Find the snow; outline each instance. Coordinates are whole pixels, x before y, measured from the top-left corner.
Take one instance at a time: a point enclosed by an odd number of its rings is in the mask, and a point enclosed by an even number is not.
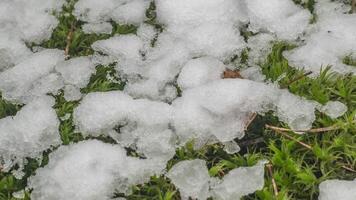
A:
[[[209,55],[224,59],[227,59],[231,57],[236,53],[240,52],[245,45],[243,40],[239,33],[238,26],[243,22],[247,21],[247,16],[243,9],[244,5],[244,1],[224,0],[207,1],[199,0],[192,1],[186,0],[177,1],[171,0],[159,0],[156,1],[158,21],[166,25],[166,31],[187,44],[189,49],[195,54],[202,55]]]
[[[256,112],[262,114],[270,110],[274,111],[281,121],[286,122],[293,130],[302,130],[309,129],[315,119],[314,111],[316,107],[316,103],[301,98],[291,94],[285,90],[280,90],[272,85],[241,79],[225,79],[211,82],[204,85],[183,91],[182,97],[177,99],[173,103],[174,111],[174,126],[177,134],[183,142],[196,138],[206,140],[215,137],[222,142],[226,142],[231,141],[236,138],[240,138],[244,136],[245,125],[249,119],[250,114]],[[295,106],[290,107],[291,104]]]
[[[143,99],[134,100],[132,97],[120,91],[113,92],[103,92],[91,93],[84,97],[80,104],[74,111],[74,121],[79,131],[85,136],[91,135],[92,136],[106,135],[110,136],[123,146],[128,147],[137,147],[138,152],[143,153],[145,157],[149,158],[167,161],[175,155],[175,142],[173,132],[168,128],[171,121],[172,109],[169,105],[161,102],[155,102]],[[118,125],[121,126],[119,132],[114,131]]]
[[[182,199],[189,199],[189,197],[196,199],[206,199],[211,196],[217,200],[232,200],[239,199],[244,196],[259,190],[263,189],[264,183],[264,169],[265,161],[261,161],[253,167],[240,167],[232,170],[220,180],[209,176],[208,169],[204,160],[196,159],[194,160],[190,160],[182,161],[174,165],[168,172],[167,177],[173,182],[180,192]]]
[[[59,126],[59,122],[55,111],[52,107],[54,104],[54,99],[50,97],[46,96],[34,100],[26,105],[14,116],[10,116],[0,119],[0,159],[4,164],[4,170],[9,172],[16,163],[21,167],[17,170],[20,172],[26,163],[25,158],[29,158],[42,159],[42,152],[54,146],[61,144],[58,130]],[[21,174],[17,177],[19,178],[23,175]]]
[[[64,60],[65,56],[63,51],[58,50],[54,49],[48,49],[34,54],[25,60],[13,67],[1,73],[0,74],[0,89],[5,99],[13,101],[19,103],[26,103],[30,101],[34,98],[45,94],[48,92],[52,91],[52,84],[50,84],[52,80],[56,82],[57,81],[55,77],[46,78],[54,69],[55,65]],[[32,91],[37,83],[44,86],[42,92],[39,94],[33,91]]]
[[[262,190],[264,186],[264,170],[266,161],[261,161],[254,166],[250,167],[240,167],[232,170],[226,175],[223,178],[218,184],[212,187],[212,193],[215,200],[232,200],[239,199],[244,196],[253,193],[258,190]]]
[[[248,14],[250,21],[249,29],[254,32],[258,32],[260,31],[272,33],[276,35],[279,39],[286,40],[293,40],[299,38],[306,29],[308,25],[311,18],[311,14],[306,10],[298,6],[291,0],[271,0],[267,1],[261,0],[246,0]]]
[[[78,19],[85,22],[88,22],[88,24],[84,25],[86,33],[107,33],[110,28],[109,27],[107,22],[113,21],[119,24],[133,24],[137,25],[143,22],[146,18],[146,11],[150,4],[151,0],[105,0],[101,1],[91,0],[79,0],[74,7],[73,15]]]
[[[327,180],[323,182],[319,185],[320,194],[319,196],[319,200],[334,200],[338,199],[347,200],[352,200],[356,199],[356,180],[352,181],[340,180],[334,179],[336,180]]]
[[[150,161],[127,156],[125,149],[117,145],[108,144],[95,140],[88,140],[76,144],[72,144],[68,146],[62,146],[49,155],[49,164],[43,168],[38,169],[36,175],[29,179],[29,188],[32,188],[31,199],[42,200],[54,199],[59,200],[75,199],[80,200],[94,200],[101,199],[106,200],[111,199],[115,191],[127,193],[131,185],[138,184],[146,182],[151,175],[160,170]]]
[[[49,39],[53,30],[58,25],[58,20],[52,14],[52,12],[57,12],[61,11],[62,6],[66,2],[63,0],[19,0],[15,1],[9,0],[4,0],[0,2],[0,25],[1,23],[0,32],[0,71],[11,67],[18,64],[26,58],[31,55],[31,51],[26,47],[26,43],[34,43],[38,44],[43,41]]]
[[[356,71],[355,67],[347,65],[343,63],[343,58],[352,53],[352,52],[356,52],[356,42],[356,35],[354,34],[356,31],[356,14],[345,14],[338,11],[334,11],[335,7],[340,3],[330,3],[317,3],[318,20],[311,30],[309,35],[306,40],[305,44],[284,54],[292,66],[298,68],[304,68],[305,70],[314,72],[314,76],[319,75],[321,67],[325,68],[330,65],[331,66],[331,71],[337,72],[343,74],[350,73],[355,73]],[[331,9],[334,12],[330,12]]]
[[[46,49],[39,52],[35,53],[27,59],[15,66],[1,73],[0,74],[0,89],[2,92],[4,98],[16,103],[28,103],[33,99],[49,93],[56,94],[64,87],[66,99],[71,100],[79,100],[81,95],[79,89],[85,87],[89,82],[91,75],[95,73],[95,66],[90,57],[81,57],[75,58],[65,61],[64,52],[56,49]]]
[[[202,58],[193,59],[187,62],[183,67],[179,75],[177,82],[179,87],[183,90],[199,86],[207,83],[212,81],[221,79],[222,75],[225,70],[225,65],[220,61],[212,57],[200,57]]]
[[[113,28],[111,24],[106,22],[101,22],[103,23],[96,23],[88,24],[84,24],[82,27],[83,32],[89,34],[111,34]]]
[[[32,189],[31,198],[38,200],[60,200],[75,199],[82,200],[111,199],[115,192],[130,194],[130,186],[146,183],[152,175],[166,175],[179,190],[182,198],[233,200],[262,189],[264,184],[264,161],[252,167],[241,167],[231,170],[221,179],[210,177],[205,160],[188,160],[179,162],[166,173],[167,162],[174,157],[176,149],[193,140],[198,148],[208,143],[221,143],[227,153],[233,154],[239,152],[240,148],[236,140],[244,137],[246,125],[253,113],[263,115],[270,111],[293,130],[310,130],[315,119],[315,108],[334,119],[347,113],[347,106],[338,101],[331,101],[322,105],[295,95],[273,83],[267,83],[259,65],[265,61],[275,41],[287,41],[299,47],[284,53],[291,66],[312,71],[315,77],[323,66],[332,65],[332,71],[343,73],[355,73],[356,69],[343,63],[344,56],[355,57],[356,47],[356,15],[347,13],[351,8],[339,2],[318,1],[315,8],[316,22],[311,24],[312,13],[289,0],[155,0],[157,20],[161,27],[146,22],[146,12],[152,0],[80,0],[75,3],[73,13],[77,20],[84,22],[82,29],[87,34],[112,34],[114,24],[134,24],[137,28],[136,33],[123,35],[117,34],[107,39],[94,42],[91,47],[95,52],[93,56],[76,57],[66,60],[63,50],[38,47],[28,48],[27,44],[39,44],[49,38],[58,21],[53,13],[60,12],[65,0],[2,0],[0,5],[0,90],[3,98],[13,103],[24,105],[16,115],[0,119],[0,163],[6,172],[10,171],[18,178],[22,178],[26,157],[41,160],[43,151],[59,146],[49,156],[49,164],[39,169],[29,180],[28,188]],[[54,109],[54,99],[46,94],[58,95],[63,91],[65,100],[79,102],[73,113],[73,122],[77,132],[84,136],[84,141],[60,147],[59,120]],[[96,71],[95,66],[113,64],[118,76],[125,84],[124,91],[96,92],[83,95],[81,89],[87,87],[91,77]],[[355,199],[354,181],[333,181],[320,183],[320,199]],[[225,70],[237,68],[244,79],[221,79]],[[232,60],[248,49],[247,64]],[[112,137],[114,145],[91,139],[101,136]],[[135,151],[140,158],[128,156],[125,147]],[[242,37],[242,29],[254,33],[247,38]],[[71,120],[71,114],[67,113],[61,120]],[[24,195],[20,190],[15,196]]]
[[[141,59],[141,55],[140,51],[143,47],[143,43],[140,38],[133,34],[129,34],[127,35],[118,35],[110,38],[106,40],[101,40],[96,42],[91,46],[94,50],[105,54],[115,58],[118,59],[131,59],[135,61],[137,61]]]

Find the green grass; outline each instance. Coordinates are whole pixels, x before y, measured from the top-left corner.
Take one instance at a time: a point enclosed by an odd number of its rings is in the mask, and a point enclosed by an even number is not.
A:
[[[336,178],[350,180],[356,178],[356,173],[344,169],[343,166],[356,167],[356,126],[353,122],[356,111],[356,77],[351,75],[342,76],[330,72],[330,68],[326,66],[317,78],[301,77],[306,72],[290,67],[287,60],[281,54],[285,51],[295,47],[283,42],[276,42],[270,54],[265,62],[261,64],[262,71],[268,80],[279,83],[283,87],[293,93],[311,100],[317,101],[323,104],[330,100],[337,100],[343,102],[348,108],[348,112],[337,120],[333,120],[321,113],[317,112],[317,118],[313,125],[314,128],[325,127],[338,124],[340,130],[330,131],[325,133],[297,135],[290,133],[296,139],[312,146],[310,150],[265,128],[265,124],[288,127],[270,113],[263,116],[258,116],[250,126],[245,137],[237,142],[241,145],[241,152],[232,155],[225,153],[221,144],[208,145],[199,150],[193,150],[194,140],[177,150],[174,158],[169,161],[167,165],[168,170],[179,161],[199,158],[207,161],[210,176],[222,177],[232,169],[243,166],[251,166],[261,159],[269,160],[273,166],[273,177],[276,181],[279,192],[278,197],[274,196],[271,176],[265,171],[265,186],[262,190],[243,198],[247,200],[272,200],[277,199],[282,200],[291,199],[302,200],[317,199],[318,193],[318,184],[324,180]],[[84,34],[81,28],[82,22],[78,21],[70,14],[75,1],[71,1],[58,16],[60,23],[53,33],[51,39],[40,46],[44,47],[64,49],[66,45],[66,37],[73,23],[76,27],[69,53],[71,57],[91,55],[94,51],[89,47],[93,42],[110,37],[115,34],[122,34],[135,33],[137,27],[130,25],[120,25],[114,24],[114,33],[97,35],[93,34]],[[179,193],[166,177],[154,177],[146,184],[134,186],[132,195],[125,197],[130,200],[176,200],[180,199]],[[55,108],[60,119],[70,113],[70,118],[61,121],[59,128],[63,145],[84,140],[83,136],[75,131],[72,116],[73,111],[79,102],[67,102],[60,93],[55,97],[56,101]],[[107,78],[107,74],[115,78],[115,71],[112,66],[98,66],[96,74],[91,77],[89,85],[82,89],[83,93],[102,91],[122,90],[125,84],[116,78],[114,82]],[[40,165],[36,160],[30,160],[25,170],[26,176],[21,180],[16,180],[10,173],[0,173],[0,200],[14,200],[11,193],[26,188],[26,178],[33,174]],[[14,115],[22,106],[12,104],[0,98],[0,118]],[[150,19],[146,22],[154,25],[159,29],[163,28],[155,22],[154,3],[146,13]],[[314,0],[301,5],[313,12]],[[49,152],[45,152],[44,161],[41,166],[47,163],[47,156]],[[245,60],[248,54],[246,50],[240,60]],[[97,138],[106,142],[114,142],[107,138]],[[345,57],[345,62],[352,63],[352,62]],[[125,196],[116,193],[115,197]],[[27,192],[26,200],[30,199]],[[250,34],[246,32],[246,37]]]

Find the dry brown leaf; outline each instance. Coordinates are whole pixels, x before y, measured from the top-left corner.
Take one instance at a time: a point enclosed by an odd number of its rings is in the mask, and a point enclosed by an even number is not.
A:
[[[239,70],[234,70],[226,69],[223,74],[223,78],[225,79],[229,78],[233,79],[236,78],[243,79],[243,77],[241,75]]]

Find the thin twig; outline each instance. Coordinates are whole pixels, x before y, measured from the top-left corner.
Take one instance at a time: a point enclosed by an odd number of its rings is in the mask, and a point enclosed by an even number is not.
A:
[[[246,132],[248,128],[257,116],[257,113],[252,113],[252,114],[249,118],[249,120],[246,124],[244,129]]]
[[[275,197],[279,196],[277,195],[279,194],[277,185],[275,180],[273,176],[273,167],[271,163],[270,163],[266,165],[267,168],[272,181],[272,184],[274,192]]]
[[[296,142],[301,145],[310,150],[312,150],[312,147],[309,145],[300,141],[297,139],[289,135],[285,132],[278,129],[271,129],[273,130],[277,133],[278,133],[289,139],[290,139]],[[269,125],[266,125],[266,128],[270,128]]]
[[[342,168],[348,171],[356,173],[356,170],[353,169],[349,167],[345,166],[341,166]]]
[[[303,132],[314,133],[318,133],[330,131],[336,130],[340,129],[340,127],[336,125],[331,126],[327,127],[311,129],[307,130],[294,130],[286,128],[278,127],[266,124],[266,128],[273,130],[275,130],[287,132],[296,132],[298,133]]]
[[[75,29],[75,23],[74,21],[71,25],[71,27],[66,39],[65,55],[67,57],[69,56],[69,52],[73,37],[73,36]]]
[[[314,72],[310,71],[308,72],[307,72],[291,80],[285,85],[280,88],[284,89],[287,88],[289,86],[293,83],[298,81],[309,75],[313,73]]]

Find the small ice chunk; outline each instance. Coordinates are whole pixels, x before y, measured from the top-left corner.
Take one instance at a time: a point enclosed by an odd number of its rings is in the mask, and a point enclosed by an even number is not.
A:
[[[111,24],[107,22],[102,22],[104,23],[88,23],[83,25],[82,28],[84,33],[91,34],[93,33],[98,34],[111,34],[112,32],[112,28],[113,28]]]
[[[338,101],[329,101],[322,107],[320,111],[324,113],[333,119],[335,119],[343,115],[347,112],[348,109],[346,105]]]
[[[46,96],[34,100],[23,107],[14,117],[10,116],[2,119],[0,119],[0,158],[5,164],[5,168],[2,170],[8,171],[17,163],[20,167],[20,172],[24,164],[25,158],[42,158],[42,152],[52,147],[60,144],[61,142],[58,130],[59,128],[59,122],[55,111],[52,107],[55,103],[53,98]]]
[[[240,146],[234,141],[231,141],[223,143],[224,147],[224,149],[227,153],[232,154],[238,153],[240,150]]]
[[[40,79],[50,74],[54,69],[55,65],[61,61],[63,61],[65,57],[63,51],[58,50],[54,49],[49,49],[34,54],[22,62],[12,68],[0,73],[0,89],[5,99],[19,103],[25,103],[29,101],[33,98],[34,93],[31,93],[31,89],[33,89],[35,83]],[[48,86],[48,91],[44,88],[43,93],[45,94],[53,89],[53,87],[50,83]]]
[[[299,38],[306,29],[309,23],[311,16],[309,11],[298,6],[291,0],[271,0],[267,1],[263,0],[248,0],[246,1],[248,13],[250,19],[250,23],[249,27],[253,32],[266,31],[277,35],[278,38],[284,40],[293,40]]]
[[[81,99],[82,95],[80,89],[75,86],[71,85],[66,85],[64,88],[64,97],[66,101],[76,101]]]
[[[319,185],[320,194],[319,195],[319,200],[355,200],[356,198],[356,178],[354,181],[338,180],[327,180],[323,182]]]
[[[210,178],[206,164],[204,160],[195,159],[197,160],[192,160],[182,161],[173,166],[168,172],[167,176],[172,182],[179,190],[183,200],[188,200],[190,196],[191,198],[204,200],[209,197],[209,184]]]
[[[20,199],[24,199],[25,197],[25,190],[22,190],[12,193],[12,196],[15,198]]]
[[[184,65],[180,74],[179,75],[177,82],[179,87],[183,90],[190,88],[196,87],[212,81],[221,79],[224,71],[226,67],[225,66],[222,62],[212,57],[200,57],[202,58],[193,59],[189,61]]]
[[[257,165],[250,167],[240,167],[232,170],[226,175],[224,177],[220,183],[212,187],[212,193],[215,200],[235,200],[259,190],[263,189],[264,183],[264,171],[265,161],[260,161]]]

